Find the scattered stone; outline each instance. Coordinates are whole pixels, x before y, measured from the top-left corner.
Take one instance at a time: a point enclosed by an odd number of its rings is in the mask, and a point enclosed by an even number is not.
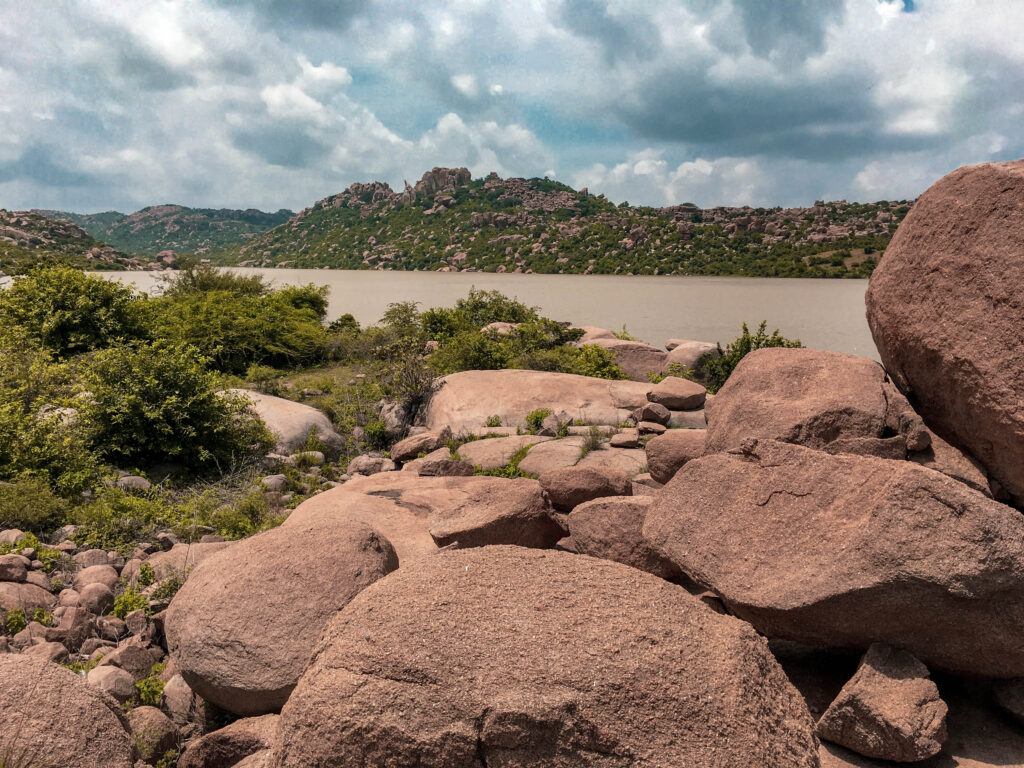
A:
[[[649,402],[634,411],[631,415],[632,420],[637,423],[646,422],[652,422],[661,425],[667,425],[670,419],[670,414],[668,409],[663,405],[653,402]]]
[[[559,552],[510,547],[442,551],[392,575],[359,595],[325,627],[319,648],[281,714],[280,744],[274,750],[274,764],[282,768],[309,768],[349,755],[354,766],[367,754],[378,764],[430,767],[465,765],[685,765],[748,768],[752,765],[801,768],[817,766],[817,744],[805,705],[769,652],[765,641],[741,622],[714,614],[677,586],[621,564]]]
[[[691,370],[699,377],[704,373],[704,363],[707,359],[721,356],[718,343],[677,339],[671,339],[666,342],[666,349],[670,351],[666,358],[662,371],[667,371],[673,364],[677,364],[685,370]]]
[[[640,435],[660,435],[665,433],[667,428],[662,424],[654,422],[644,421],[640,421],[637,425]]]
[[[108,612],[113,608],[114,602],[114,595],[112,590],[104,584],[96,582],[87,585],[80,590],[78,590],[80,605],[85,608],[90,612],[98,616],[102,615]]]
[[[136,693],[135,680],[130,673],[118,667],[112,666],[98,666],[87,672],[86,679],[89,684],[97,689],[109,694],[121,704],[134,700]]]
[[[30,617],[36,609],[42,609],[48,611],[54,608],[56,599],[51,593],[33,584],[25,583],[0,581],[0,610],[5,611],[21,610]]]
[[[901,762],[914,762],[932,757],[939,753],[946,738],[946,716],[948,709],[928,675],[928,669],[911,654],[883,644],[873,644],[864,655],[860,667],[819,721],[817,727],[818,735],[868,757]]]
[[[140,758],[147,763],[154,764],[168,752],[178,746],[179,735],[176,727],[172,720],[158,708],[151,706],[139,706],[129,711],[127,718],[138,749]]]
[[[428,453],[444,447],[451,436],[450,430],[444,429],[426,431],[406,438],[393,445],[390,452],[391,459],[396,462],[405,462],[416,458],[422,453]]]
[[[0,581],[22,583],[26,581],[27,574],[30,563],[27,558],[20,555],[12,554],[0,556]]]
[[[42,642],[27,648],[22,652],[35,658],[52,662],[59,664],[68,660],[69,655],[68,650],[62,643],[56,642]]]
[[[585,502],[573,509],[567,520],[568,527],[576,552],[621,563],[666,579],[679,575],[679,568],[651,547],[642,535],[643,523],[652,500],[650,496],[631,497],[627,496],[600,498]]]
[[[1019,641],[1019,616],[1024,614],[1024,519],[1020,514],[947,477],[914,464],[850,455],[836,455],[775,441],[751,441],[735,451],[710,455],[688,462],[658,495],[645,520],[644,536],[691,577],[720,595],[733,614],[747,621],[766,636],[828,646],[866,649],[873,641],[885,642],[908,650],[932,668],[982,676],[1005,677],[1024,675],[1024,650]]]
[[[116,482],[116,486],[120,489],[128,491],[149,491],[152,487],[152,483],[145,478],[140,476],[129,475],[127,476],[119,477]]]
[[[370,526],[349,520],[319,520],[314,523],[294,523],[258,534],[214,555],[195,568],[168,608],[164,629],[171,656],[181,676],[197,694],[231,712],[244,716],[279,711],[295,684],[326,620],[362,589],[398,567],[398,559],[390,543]]]
[[[1021,317],[1020,286],[1024,281],[1024,261],[1020,257],[1020,239],[1024,226],[1024,161],[965,166],[942,178],[919,198],[886,249],[885,257],[872,275],[866,297],[868,323],[886,369],[932,430],[976,458],[1019,504],[1024,502],[1024,410],[1020,405],[1024,387],[1024,347],[1020,340]]]
[[[134,743],[128,732],[127,723],[116,701],[97,690],[76,674],[53,663],[32,658],[23,654],[2,654],[0,658],[0,711],[3,725],[0,729],[0,755],[24,755],[30,758],[32,768],[133,768]]]
[[[611,468],[568,467],[547,472],[539,477],[541,487],[555,509],[564,512],[569,512],[579,505],[596,498],[611,496],[630,496],[632,492],[630,476],[623,471]]]
[[[611,436],[610,441],[610,447],[615,448],[625,448],[627,449],[639,447],[640,441],[640,437],[639,430],[634,428],[626,428]]]
[[[465,461],[459,461],[445,458],[426,461],[419,466],[418,471],[419,476],[438,477],[473,476],[475,471],[473,465]]]
[[[351,475],[371,475],[383,472],[391,472],[396,470],[395,462],[383,456],[370,454],[363,454],[352,459],[349,463],[346,469],[347,473]]]
[[[289,484],[287,476],[283,474],[267,475],[259,481],[265,489],[271,491],[283,492],[287,490]]]
[[[704,454],[706,430],[670,430],[648,441],[644,447],[651,478],[656,482],[662,484],[668,483],[676,473],[681,468],[689,461]]]
[[[691,410],[703,408],[706,400],[707,392],[705,387],[693,381],[679,377],[669,376],[653,387],[647,394],[648,400],[652,403],[659,404],[670,410]]]
[[[96,565],[84,568],[77,573],[74,579],[74,588],[79,591],[89,584],[100,583],[112,589],[117,585],[119,578],[118,572],[112,566],[106,565]]]

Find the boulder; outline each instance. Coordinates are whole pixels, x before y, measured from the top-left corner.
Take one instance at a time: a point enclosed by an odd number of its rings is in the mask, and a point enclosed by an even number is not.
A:
[[[882,644],[874,644],[868,649],[854,677],[846,684],[819,721],[817,727],[819,737],[839,744],[867,757],[902,762],[914,762],[932,757],[939,753],[946,738],[946,716],[948,709],[935,684],[928,676],[928,669],[910,653]]]
[[[368,585],[398,567],[398,559],[388,540],[364,523],[348,520],[319,520],[278,527],[245,540],[209,558],[193,570],[170,604],[164,622],[168,649],[178,671],[191,688],[204,698],[231,712],[244,716],[278,711],[293,688],[326,620]]]
[[[110,611],[114,605],[115,597],[111,588],[102,583],[94,582],[78,590],[80,605],[93,614],[100,616]]]
[[[634,411],[631,415],[631,419],[638,424],[644,422],[652,422],[662,426],[667,425],[670,419],[670,414],[668,408],[658,403],[653,402],[649,402]]]
[[[158,708],[151,706],[140,706],[131,710],[127,715],[131,731],[139,751],[140,758],[147,763],[154,764],[169,751],[178,747],[179,733],[173,721]]]
[[[643,522],[653,500],[652,496],[626,496],[598,498],[580,504],[568,515],[567,524],[576,552],[594,557],[615,561],[666,579],[676,577],[680,572],[677,566],[651,547],[642,535]]]
[[[620,470],[631,477],[647,472],[647,462],[645,453],[643,449],[613,449],[603,448],[590,451],[575,464],[576,467],[585,468],[607,468]]]
[[[234,542],[218,542],[202,543],[197,542],[189,544],[176,543],[169,550],[152,554],[146,561],[153,569],[156,580],[162,580],[172,576],[182,576],[208,558],[234,544]],[[129,560],[122,572],[122,577],[130,583],[139,579],[141,562]]]
[[[114,699],[89,685],[82,677],[56,664],[19,654],[2,654],[0,662],[0,754],[15,761],[12,765],[36,768],[133,768],[135,747],[119,705]]]
[[[432,476],[436,477],[453,476],[473,476],[475,472],[473,465],[465,461],[453,460],[449,458],[425,460],[418,468],[418,474],[421,476]]]
[[[647,394],[648,400],[652,403],[659,404],[670,410],[691,410],[703,408],[706,400],[707,392],[706,388],[700,384],[680,377],[669,376],[653,387]]]
[[[766,635],[820,645],[865,649],[874,641],[884,642],[906,649],[934,669],[996,677],[1024,676],[1024,648],[1019,641],[1024,612],[1024,516],[953,479],[915,464],[842,454],[836,455],[775,441],[748,441],[742,448],[689,461],[657,496],[644,524],[644,536],[687,574],[720,595],[730,610]]]
[[[612,435],[609,442],[610,447],[617,448],[633,449],[638,448],[640,439],[639,430],[634,428],[625,428]]]
[[[278,727],[279,715],[264,715],[257,717],[243,718],[192,741],[181,755],[176,768],[230,768],[249,756],[271,748],[274,743]]]
[[[985,471],[979,462],[956,448],[933,432],[930,435],[930,444],[926,449],[909,453],[907,458],[926,467],[943,473],[989,496],[993,495]]]
[[[122,704],[133,701],[136,695],[135,680],[129,672],[118,667],[110,666],[98,666],[87,672],[86,681],[92,686],[116,699],[118,703]]]
[[[541,475],[539,479],[541,487],[555,509],[564,512],[570,512],[577,506],[593,499],[611,496],[629,496],[633,493],[629,474],[620,470],[604,467],[596,468],[575,466],[552,470]]]
[[[1024,231],[1024,160],[960,168],[940,180],[919,198],[899,228],[872,277],[866,294],[867,318],[876,345],[887,371],[931,429],[978,460],[1019,504],[1024,504],[1024,350],[1020,334],[1024,300],[1019,286],[1024,282],[1024,262],[1021,258],[1021,238]]]
[[[100,583],[111,589],[115,587],[119,580],[119,575],[116,569],[108,565],[97,565],[84,568],[76,574],[73,583],[74,589],[80,592],[85,586],[95,583]]]
[[[703,371],[703,362],[709,358],[720,356],[718,344],[713,342],[697,341],[677,339],[671,339],[666,342],[666,347],[668,351],[663,370],[668,370],[674,363],[680,366],[685,370],[691,370],[700,375]]]
[[[583,335],[576,343],[580,346],[588,344],[593,344],[596,339],[616,339],[614,333],[610,330],[594,326],[577,326],[584,331]]]
[[[282,712],[280,735],[271,764],[280,768],[315,766],[414,765],[421,767],[561,765],[566,766],[687,765],[726,768],[817,766],[817,745],[808,711],[759,636],[742,622],[709,611],[683,589],[625,565],[561,552],[490,546],[483,549],[444,551],[400,570],[362,593],[328,624],[307,670]]]
[[[498,416],[503,424],[522,424],[526,415],[538,409],[550,409],[563,423],[579,419],[589,423],[618,424],[628,417],[630,412],[645,402],[650,383],[609,380],[563,373],[523,370],[479,370],[449,374],[439,380],[440,388],[433,394],[424,412],[424,425],[431,429],[440,429],[448,425],[455,435],[475,431],[492,416]]]
[[[893,433],[887,422],[890,400],[883,369],[874,361],[840,353],[798,348],[765,348],[751,352],[742,359],[721,389],[705,408],[708,423],[706,452],[713,453],[735,447],[747,438],[770,439],[824,449],[834,441],[847,438],[883,438]],[[894,407],[904,416],[904,400],[892,389]],[[904,419],[904,430],[911,433],[919,426]]]
[[[646,459],[651,478],[656,482],[663,484],[668,483],[680,468],[690,461],[704,454],[706,431],[702,429],[679,429],[668,431],[649,440],[645,446]]]
[[[524,448],[552,439],[548,437],[534,435],[522,435],[473,441],[458,447],[458,455],[465,461],[475,467],[487,470],[506,466],[515,454]]]
[[[365,454],[354,457],[347,465],[346,472],[351,475],[371,475],[384,472],[391,472],[396,470],[396,466],[395,462],[388,458],[383,456],[370,454]]]
[[[26,558],[20,555],[14,554],[0,555],[0,581],[24,583],[26,580],[30,561]]]
[[[0,611],[22,610],[29,617],[38,608],[49,611],[55,606],[56,600],[54,595],[34,584],[23,582],[5,582],[0,582]]]
[[[666,351],[640,341],[623,340],[615,338],[597,338],[589,343],[600,346],[612,352],[616,363],[631,380],[638,382],[647,382],[649,387],[649,374],[661,372],[665,368],[668,355]]]
[[[333,451],[340,451],[344,446],[344,440],[335,430],[330,420],[325,414],[313,407],[287,399],[272,396],[249,390],[235,389],[229,391],[247,397],[252,404],[252,409],[263,421],[276,439],[275,453],[288,455],[305,447],[311,434]]]
[[[533,446],[525,458],[520,461],[518,466],[524,473],[538,477],[547,472],[555,469],[574,466],[580,459],[585,438],[581,437],[569,437],[562,439],[545,442]]]
[[[422,453],[429,453],[443,447],[451,436],[449,430],[430,430],[404,439],[393,445],[389,455],[394,462],[403,462],[416,458]]]
[[[23,651],[25,654],[36,658],[60,664],[66,662],[69,657],[68,649],[60,642],[51,641],[49,642],[43,642],[30,646]]]

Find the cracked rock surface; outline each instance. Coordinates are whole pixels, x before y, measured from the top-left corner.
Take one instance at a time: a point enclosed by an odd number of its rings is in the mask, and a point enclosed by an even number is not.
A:
[[[710,455],[687,463],[655,498],[645,520],[643,535],[688,575],[720,595],[732,612],[768,636],[814,644],[865,649],[877,640],[905,648],[934,669],[999,677],[1024,675],[1024,655],[1019,628],[1024,620],[1024,516],[949,477],[914,464],[854,455],[837,455],[769,440],[752,440],[729,452]]]
[[[625,565],[564,553],[503,546],[443,551],[402,568],[360,594],[328,624],[300,682],[282,712],[280,740],[269,763],[276,768],[383,765],[455,768],[493,766],[618,766],[817,767],[817,745],[806,706],[768,650],[767,643],[742,622],[714,613],[683,589]]]

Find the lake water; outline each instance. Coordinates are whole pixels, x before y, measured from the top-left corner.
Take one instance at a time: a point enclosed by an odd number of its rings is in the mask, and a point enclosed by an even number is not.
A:
[[[495,289],[540,309],[545,316],[619,331],[624,324],[632,335],[660,347],[669,338],[720,341],[723,345],[737,337],[744,320],[753,330],[761,320],[767,320],[769,331],[778,328],[788,338],[798,338],[808,347],[838,351],[879,359],[865,319],[864,300],[867,280],[706,277],[545,275],[237,268],[237,272],[262,274],[272,285],[313,283],[330,287],[329,319],[350,312],[363,325],[377,321],[390,302],[419,301],[423,307],[451,305],[471,288]],[[160,273],[124,272],[102,274],[148,291],[155,285]]]

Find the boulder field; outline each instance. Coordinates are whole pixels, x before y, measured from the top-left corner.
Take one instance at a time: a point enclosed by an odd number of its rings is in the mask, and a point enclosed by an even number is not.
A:
[[[906,764],[943,768],[1024,768],[1024,448],[1020,403],[1024,401],[1020,232],[1024,223],[1023,162],[962,169],[937,184],[914,206],[870,282],[867,312],[884,364],[833,352],[785,348],[758,349],[743,357],[717,395],[679,375],[645,382],[649,371],[699,370],[718,345],[671,338],[663,350],[588,327],[582,340],[609,348],[634,381],[612,381],[540,371],[470,371],[448,375],[418,413],[382,404],[393,448],[352,457],[346,472],[304,488],[305,501],[279,505],[281,525],[234,543],[213,535],[182,542],[168,530],[122,554],[76,546],[73,525],[58,531],[50,564],[14,529],[0,535],[0,767],[7,768],[224,768],[333,768],[348,766],[615,768],[878,768]],[[324,413],[254,394],[254,405],[278,436],[280,452],[302,450],[312,429],[332,451],[345,444]],[[276,499],[292,486],[289,474],[266,474],[255,488]],[[314,452],[271,459],[312,466],[301,478],[312,483],[324,457]],[[145,493],[144,477],[121,478],[127,491]],[[145,607],[125,610],[129,588]]]

